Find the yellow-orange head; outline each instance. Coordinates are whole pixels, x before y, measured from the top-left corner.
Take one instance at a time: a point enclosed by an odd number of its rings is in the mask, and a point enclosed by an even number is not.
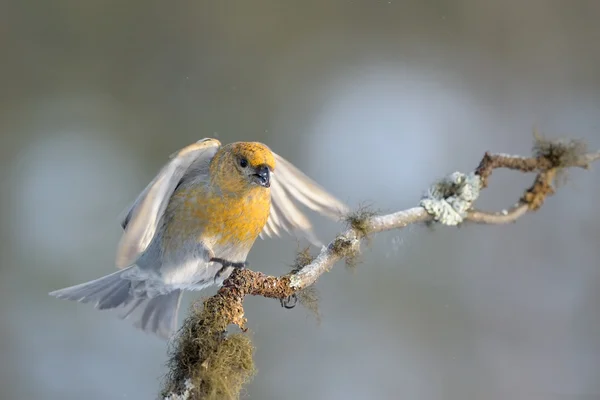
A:
[[[257,142],[235,142],[221,147],[212,159],[210,167],[211,182],[223,191],[235,194],[244,194],[249,190],[259,187],[270,188],[270,173],[275,170],[275,157],[269,148],[264,144]]]

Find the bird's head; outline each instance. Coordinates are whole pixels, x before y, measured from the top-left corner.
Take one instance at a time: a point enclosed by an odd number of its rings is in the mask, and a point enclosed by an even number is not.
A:
[[[271,173],[275,170],[275,159],[272,152],[266,145],[256,142],[237,142],[223,146],[215,155],[211,163],[212,175],[222,189],[234,192],[257,187],[270,188]]]

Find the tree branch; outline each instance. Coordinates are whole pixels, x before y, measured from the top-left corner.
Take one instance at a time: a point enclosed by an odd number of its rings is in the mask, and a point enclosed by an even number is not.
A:
[[[403,228],[411,224],[436,221],[449,225],[454,225],[466,221],[483,224],[505,224],[514,222],[527,213],[539,209],[547,197],[554,194],[554,181],[564,169],[573,167],[588,168],[591,163],[600,159],[600,152],[588,153],[584,144],[578,141],[548,141],[536,135],[532,158],[486,152],[475,171],[468,176],[456,173],[433,186],[422,201],[420,206],[386,215],[378,215],[362,210],[346,217],[349,228],[324,247],[314,259],[306,259],[290,273],[277,277],[246,269],[235,270],[225,282],[217,294],[204,302],[204,309],[194,309],[182,328],[187,334],[179,337],[171,357],[171,373],[164,393],[182,393],[187,390],[191,399],[212,398],[211,393],[218,397],[237,398],[239,391],[234,390],[230,397],[225,396],[222,389],[207,386],[206,370],[214,361],[214,356],[221,345],[227,342],[228,336],[223,333],[231,323],[246,331],[243,301],[246,295],[256,295],[271,298],[285,299],[313,285],[323,273],[331,269],[338,261],[354,257],[359,250],[361,241],[374,233]],[[487,187],[493,170],[504,168],[526,173],[533,172],[537,174],[531,187],[526,190],[516,204],[509,209],[491,213],[473,209],[472,204],[479,194],[479,190]],[[253,367],[236,371],[243,377],[234,382],[240,386],[253,375]],[[215,342],[206,348],[189,343],[205,337],[213,337]],[[185,326],[199,326],[191,336]],[[194,362],[189,362],[189,351],[195,353]]]

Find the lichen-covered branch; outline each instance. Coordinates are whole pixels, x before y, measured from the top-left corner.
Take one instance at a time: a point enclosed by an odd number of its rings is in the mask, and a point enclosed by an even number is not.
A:
[[[302,292],[315,283],[323,273],[332,268],[338,261],[352,259],[359,251],[361,241],[378,232],[403,228],[414,223],[433,222],[452,225],[468,222],[484,224],[504,224],[514,222],[528,212],[537,211],[548,197],[554,194],[554,181],[568,167],[588,168],[591,163],[600,159],[600,152],[589,153],[583,143],[578,141],[550,141],[536,136],[533,155],[529,157],[485,153],[478,167],[470,175],[455,173],[434,184],[416,207],[386,215],[377,215],[363,209],[345,217],[349,227],[326,246],[313,259],[304,256],[293,271],[285,275],[277,277],[246,269],[234,271],[216,295],[206,300],[202,307],[196,306],[184,324],[175,342],[170,362],[170,369],[163,397],[198,399],[238,399],[242,385],[254,375],[252,344],[245,334],[226,335],[228,326],[233,324],[246,331],[243,301],[246,295],[256,295],[271,298],[285,299]],[[487,212],[473,209],[473,204],[482,189],[487,188],[493,170],[504,168],[527,173],[537,173],[533,183],[512,207],[496,212]]]

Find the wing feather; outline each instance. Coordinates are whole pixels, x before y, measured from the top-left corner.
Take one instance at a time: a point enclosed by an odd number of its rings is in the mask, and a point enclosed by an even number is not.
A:
[[[172,195],[183,177],[192,165],[204,160],[210,160],[217,151],[221,144],[217,139],[207,138],[185,147],[171,156],[169,161],[135,200],[121,223],[124,231],[117,248],[116,263],[117,268],[124,268],[133,264],[146,249],[155,235],[160,221],[166,209]]]
[[[297,203],[306,207],[316,212],[332,219],[338,219],[348,212],[348,207],[342,202],[329,193],[292,164],[273,152],[276,162],[275,170],[271,180],[271,197],[272,203],[269,218],[265,227],[261,233],[261,237],[275,235],[280,236],[282,231],[304,237],[317,246],[321,244],[314,233],[312,224],[305,214],[298,208]]]

